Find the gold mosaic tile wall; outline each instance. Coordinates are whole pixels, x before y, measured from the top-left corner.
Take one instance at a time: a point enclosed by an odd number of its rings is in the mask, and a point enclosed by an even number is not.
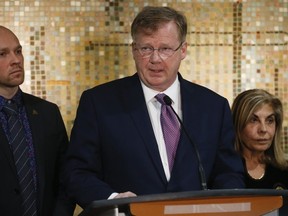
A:
[[[8,27],[14,31],[19,37],[24,49],[26,74],[26,79],[21,89],[59,104],[69,134],[72,126],[81,93],[86,89],[107,81],[133,74],[135,70],[131,54],[130,25],[134,16],[143,6],[152,5],[171,6],[184,12],[187,16],[189,24],[189,33],[187,39],[189,44],[187,57],[184,61],[180,70],[184,77],[192,81],[206,86],[227,97],[230,103],[237,94],[244,90],[252,88],[264,88],[282,99],[285,109],[284,135],[283,144],[288,154],[288,147],[288,55],[287,47],[288,39],[288,0],[245,0],[241,1],[231,0],[149,0],[143,1],[105,0],[0,0],[0,24]]]

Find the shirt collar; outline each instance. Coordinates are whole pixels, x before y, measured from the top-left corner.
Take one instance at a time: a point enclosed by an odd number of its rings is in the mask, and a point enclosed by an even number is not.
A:
[[[19,87],[18,90],[14,96],[10,100],[14,101],[17,105],[19,107],[23,106],[22,93],[22,91]],[[2,107],[5,106],[8,100],[9,99],[7,99],[0,95],[0,110],[2,110]]]
[[[177,103],[178,105],[179,100],[180,84],[178,77],[177,75],[177,77],[173,83],[169,88],[162,92],[159,92],[147,87],[140,79],[142,87],[144,94],[146,103],[148,103],[151,101],[156,100],[155,97],[157,94],[162,93],[163,93],[167,95],[171,98],[172,102],[173,103]]]

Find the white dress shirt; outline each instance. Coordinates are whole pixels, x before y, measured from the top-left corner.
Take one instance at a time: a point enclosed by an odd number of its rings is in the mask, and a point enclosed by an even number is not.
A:
[[[161,103],[156,100],[155,96],[160,93],[163,93],[167,95],[171,98],[172,102],[172,106],[177,114],[178,114],[180,118],[182,118],[181,105],[180,89],[180,85],[179,81],[177,77],[173,84],[167,89],[163,92],[159,92],[149,88],[143,83],[141,82],[148,110],[148,111],[154,132],[155,136],[158,146],[159,152],[162,162],[166,177],[169,182],[170,178],[170,173],[167,155],[166,148],[162,131],[160,119],[161,109]]]

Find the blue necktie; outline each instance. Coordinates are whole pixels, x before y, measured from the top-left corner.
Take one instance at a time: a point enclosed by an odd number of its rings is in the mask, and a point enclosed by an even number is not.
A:
[[[179,139],[180,135],[180,126],[178,121],[177,118],[173,112],[171,107],[165,103],[166,102],[162,99],[167,95],[163,94],[159,94],[154,97],[161,103],[161,111],[160,120],[163,134],[165,143],[168,160],[170,171],[171,173],[173,166],[175,157]]]
[[[23,205],[24,211],[23,216],[37,216],[36,203],[36,196],[32,172],[30,167],[29,152],[28,144],[27,143],[23,126],[17,115],[18,112],[16,104],[10,101],[3,107],[3,111],[7,114],[8,118],[9,138],[10,145],[13,152],[15,164],[17,171],[21,193],[23,201]]]

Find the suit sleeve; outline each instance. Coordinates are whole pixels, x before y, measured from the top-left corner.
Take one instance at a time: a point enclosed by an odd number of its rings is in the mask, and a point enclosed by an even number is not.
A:
[[[111,187],[102,180],[103,174],[102,176],[101,150],[99,132],[99,127],[97,120],[96,108],[92,100],[92,95],[85,91],[81,96],[74,124],[71,135],[66,164],[65,174],[67,191],[70,196],[75,199],[75,200],[83,209],[93,201],[99,199],[107,199],[114,191]]]
[[[65,126],[59,109],[55,104],[55,113],[54,117],[57,119],[56,124],[55,130],[56,130],[58,135],[55,141],[58,145],[58,158],[56,167],[58,168],[57,173],[59,173],[59,175],[55,176],[59,179],[58,188],[58,192],[54,211],[53,216],[72,216],[76,205],[74,201],[68,197],[65,191],[63,179],[63,174],[65,154],[68,146],[68,138]]]
[[[223,118],[220,134],[221,134],[216,155],[214,166],[212,173],[212,177],[213,181],[210,184],[212,189],[224,189],[243,188],[245,187],[243,173],[243,166],[240,155],[234,150],[234,146],[235,134],[231,116],[231,110],[226,99],[223,108],[223,112],[222,120]]]

